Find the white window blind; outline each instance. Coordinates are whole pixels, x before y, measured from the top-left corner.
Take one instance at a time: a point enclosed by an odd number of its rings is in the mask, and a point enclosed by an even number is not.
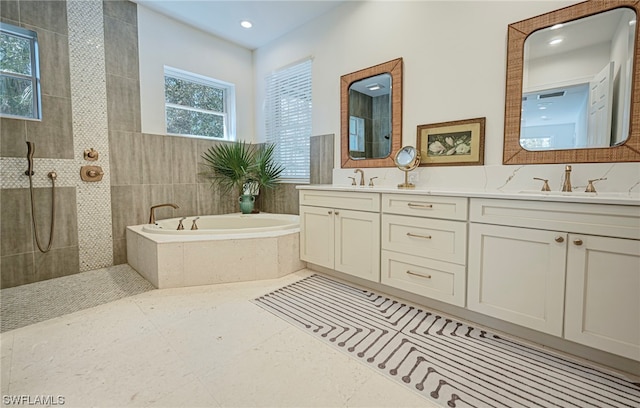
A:
[[[308,59],[298,64],[280,70],[269,75],[266,79],[267,86],[266,95],[266,134],[267,142],[275,145],[274,154],[276,162],[281,163],[285,169],[282,175],[283,181],[294,182],[308,182],[310,175],[309,163],[312,108],[312,87],[311,83],[312,67],[312,60]]]

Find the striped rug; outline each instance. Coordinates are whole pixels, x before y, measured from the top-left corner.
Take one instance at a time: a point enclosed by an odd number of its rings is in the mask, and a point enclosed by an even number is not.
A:
[[[369,291],[359,289],[320,275],[314,275],[255,299],[256,304],[355,358],[444,407],[640,407],[640,387],[620,377],[562,356],[490,333],[468,325]]]

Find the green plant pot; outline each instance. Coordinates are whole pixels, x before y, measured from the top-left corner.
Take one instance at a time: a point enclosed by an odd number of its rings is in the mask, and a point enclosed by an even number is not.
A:
[[[241,195],[239,198],[240,207],[241,213],[245,214],[249,214],[252,213],[254,207],[255,197],[252,195]]]

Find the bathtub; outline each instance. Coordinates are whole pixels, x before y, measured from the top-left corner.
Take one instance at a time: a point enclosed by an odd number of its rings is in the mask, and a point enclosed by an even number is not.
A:
[[[299,259],[299,217],[295,215],[260,213],[262,214],[231,214],[200,217],[197,221],[198,230],[190,230],[195,216],[186,218],[183,222],[184,230],[177,230],[179,218],[160,220],[154,225],[147,224],[126,227],[127,260],[128,264],[155,286],[161,289],[277,278],[304,268],[306,264]]]
[[[183,235],[225,235],[248,234],[259,234],[277,231],[295,229],[299,228],[299,216],[295,215],[279,214],[239,214],[214,215],[198,217],[187,217],[183,222],[184,230],[177,230],[180,218],[176,218],[157,221],[156,224],[148,224],[143,226],[143,232],[158,234]],[[198,229],[190,230],[195,219]]]

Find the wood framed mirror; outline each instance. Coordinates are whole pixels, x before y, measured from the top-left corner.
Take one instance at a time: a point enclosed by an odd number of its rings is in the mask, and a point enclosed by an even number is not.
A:
[[[540,100],[559,92],[527,93],[526,81],[530,82],[530,72],[525,73],[525,63],[527,59],[525,42],[534,35],[562,24],[568,25],[580,21],[588,21],[617,9],[628,9],[640,16],[638,1],[618,0],[600,0],[588,1],[554,11],[509,25],[507,59],[503,164],[589,163],[606,162],[625,162],[640,161],[640,48],[638,44],[638,24],[633,21],[628,21],[629,32],[634,35],[627,66],[633,66],[628,71],[627,78],[628,88],[626,120],[620,122],[619,127],[625,127],[626,140],[603,147],[565,148],[557,148],[553,150],[545,150],[522,146],[528,143],[522,143],[523,111],[528,98],[533,95],[540,106]],[[612,69],[617,81],[620,82],[618,71]],[[592,31],[600,31],[602,26],[596,26]],[[523,78],[527,75],[527,81]]]
[[[394,157],[401,146],[402,138],[402,105],[403,63],[402,57],[381,64],[341,76],[341,168],[370,167],[394,167]]]

